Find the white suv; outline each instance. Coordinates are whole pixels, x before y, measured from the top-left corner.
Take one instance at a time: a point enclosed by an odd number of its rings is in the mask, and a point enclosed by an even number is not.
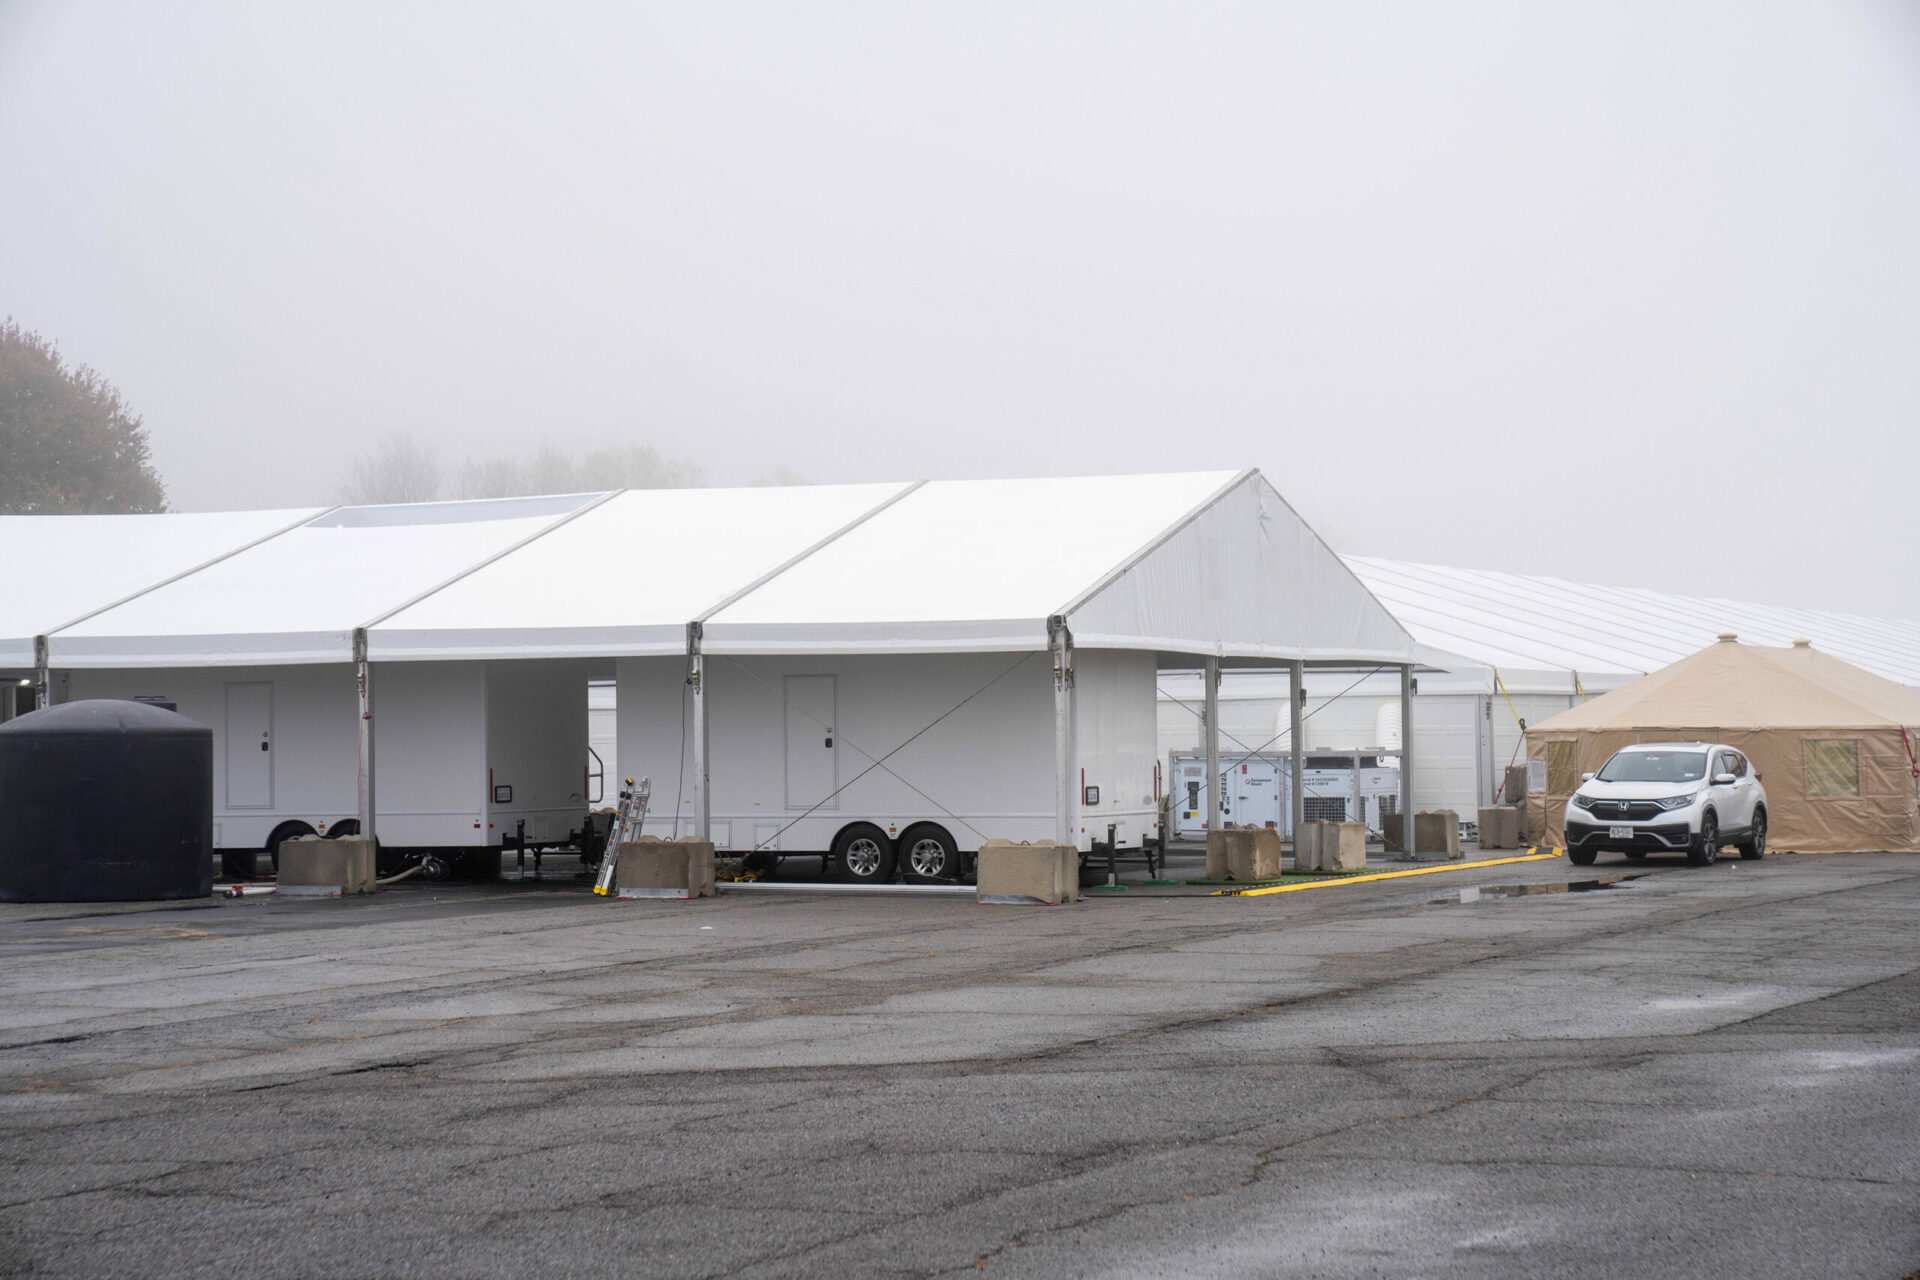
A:
[[[1597,773],[1588,773],[1567,807],[1564,824],[1569,858],[1575,865],[1591,865],[1601,850],[1617,850],[1636,860],[1656,851],[1684,851],[1695,867],[1712,863],[1723,844],[1734,843],[1744,859],[1764,857],[1768,817],[1766,795],[1759,776],[1742,753],[1722,744],[1693,743],[1639,743],[1616,752]]]

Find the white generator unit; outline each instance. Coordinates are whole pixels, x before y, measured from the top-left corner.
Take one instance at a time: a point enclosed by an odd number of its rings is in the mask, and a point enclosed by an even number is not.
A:
[[[1308,821],[1364,821],[1372,832],[1381,831],[1381,817],[1394,811],[1399,789],[1398,759],[1378,749],[1307,752],[1303,767],[1304,815]],[[1221,752],[1220,809],[1222,823],[1258,827],[1271,823],[1291,839],[1291,755],[1286,753],[1245,756],[1243,752]],[[1205,755],[1196,751],[1175,751],[1169,760],[1171,826],[1179,839],[1202,840],[1206,835]]]

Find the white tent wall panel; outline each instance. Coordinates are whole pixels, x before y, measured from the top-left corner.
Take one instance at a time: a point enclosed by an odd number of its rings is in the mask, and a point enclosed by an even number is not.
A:
[[[1396,717],[1399,703],[1397,692],[1392,698],[1354,694],[1332,700],[1313,697],[1310,686],[1309,696],[1304,708],[1303,735],[1308,749],[1369,747],[1382,745],[1379,729],[1379,708],[1392,707]],[[1284,717],[1287,709],[1283,701],[1277,708],[1277,715]]]
[[[1258,473],[1246,475],[1109,584],[1070,612],[1068,619],[1077,643],[1085,647],[1127,647],[1247,657],[1406,660],[1413,644],[1409,636],[1364,585]]]
[[[867,820],[897,836],[915,821],[937,821],[969,853],[986,838],[1052,839],[1055,801],[1052,676],[1045,654],[973,654],[707,657],[705,694],[712,773],[711,827],[717,847],[741,851],[763,844],[783,854],[823,852],[848,823]],[[1077,652],[1077,760],[1101,794],[1101,805],[1087,814],[1088,826],[1115,821],[1136,844],[1151,804],[1154,711],[1151,656]],[[646,830],[666,833],[677,823],[684,834],[695,821],[692,779],[683,775],[684,659],[639,657],[617,662],[619,755],[626,773],[652,778],[654,805]],[[976,696],[876,768],[870,766],[971,695]],[[807,710],[831,706],[834,747],[826,750],[827,727]],[[809,817],[805,811],[836,788],[845,789]]]
[[[1525,765],[1527,757],[1524,739],[1516,715],[1531,725],[1588,700],[1578,695],[1513,694],[1510,699],[1496,694],[1490,700],[1493,769],[1491,783],[1496,784],[1504,780],[1504,771],[1510,765]]]
[[[1480,746],[1478,718],[1481,704],[1475,695],[1416,695],[1413,700],[1412,730],[1413,802],[1417,810],[1454,809],[1465,820],[1472,821],[1477,814],[1480,767],[1477,757]]]
[[[1218,703],[1221,726],[1221,753],[1244,754],[1247,749],[1258,748],[1272,738],[1280,726],[1275,717],[1285,718],[1285,700],[1257,699],[1223,699]],[[1167,699],[1158,699],[1157,724],[1161,760],[1172,750],[1204,750],[1201,719],[1186,707]],[[1287,744],[1283,741],[1269,745],[1270,751],[1284,751]]]
[[[481,663],[486,673],[486,820],[489,845],[519,832],[522,821],[526,838],[542,843],[563,841],[581,827],[588,806],[587,759],[582,743],[590,737],[586,694],[588,662],[548,659]],[[423,666],[450,666],[459,664],[382,664],[377,671]]]

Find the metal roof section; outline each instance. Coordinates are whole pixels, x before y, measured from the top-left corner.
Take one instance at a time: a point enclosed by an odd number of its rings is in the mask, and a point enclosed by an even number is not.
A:
[[[684,654],[688,624],[867,518],[911,489],[904,482],[768,488],[628,490],[368,628],[369,656],[375,660]]]
[[[1920,623],[1629,588],[1580,584],[1557,578],[1354,556],[1345,559],[1422,644],[1498,670],[1509,687],[1576,675],[1591,692],[1655,671],[1701,650],[1723,632],[1736,632],[1744,642],[1780,647],[1805,637],[1823,652],[1903,685],[1920,686]]]
[[[339,508],[49,636],[52,665],[68,668],[292,664],[351,660],[353,630],[526,543],[605,495],[581,494],[534,498]]]
[[[34,663],[34,637],[50,633],[166,581],[320,515],[326,508],[139,515],[38,515],[0,516],[0,546],[6,547],[7,585],[0,593],[0,667],[31,668]]]

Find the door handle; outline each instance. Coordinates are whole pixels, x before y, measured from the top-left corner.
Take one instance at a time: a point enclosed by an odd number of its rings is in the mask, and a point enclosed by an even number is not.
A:
[[[269,749],[269,745],[267,741],[263,740],[261,743],[260,748],[262,752],[267,752]]]
[[[827,748],[832,748],[834,744],[834,740],[830,735],[824,739],[824,746]]]

